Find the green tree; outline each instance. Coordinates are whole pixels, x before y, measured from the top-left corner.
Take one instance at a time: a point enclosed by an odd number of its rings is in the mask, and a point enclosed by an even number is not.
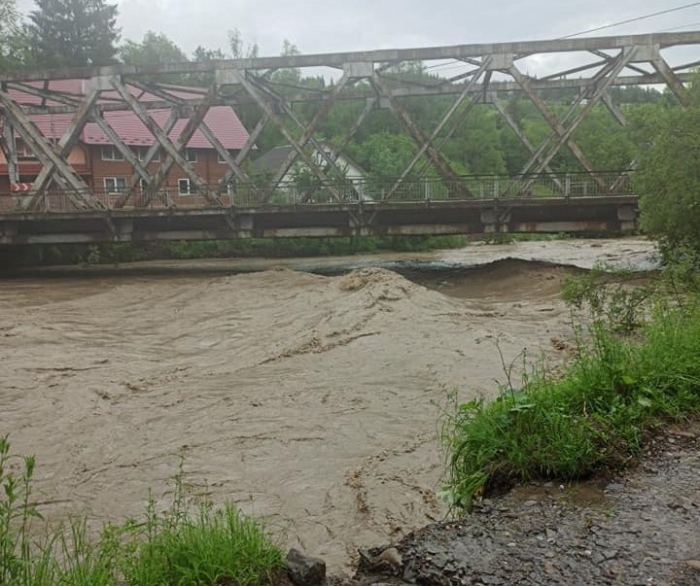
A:
[[[645,138],[648,148],[642,151],[637,179],[641,194],[640,206],[642,228],[647,234],[658,239],[667,258],[672,257],[677,249],[686,248],[700,255],[700,106],[696,100],[695,104],[687,108],[674,108],[664,111],[656,111],[654,117],[645,117],[641,137]]]
[[[174,63],[181,63],[188,60],[184,52],[169,38],[165,34],[152,31],[148,31],[144,36],[140,43],[128,40],[124,44],[119,51],[120,59],[127,65],[144,65]]]
[[[30,64],[29,55],[29,45],[20,22],[20,17],[16,8],[15,0],[0,0],[0,72],[7,72],[14,71]]]
[[[259,48],[257,44],[250,44],[246,46],[241,33],[238,29],[228,31],[229,46],[233,59],[254,58],[259,57]]]
[[[116,44],[121,32],[116,26],[117,6],[108,4],[103,0],[36,0],[37,9],[30,13],[28,30],[37,64],[46,67],[58,67],[69,66],[74,67],[107,65],[114,63],[117,52]]]

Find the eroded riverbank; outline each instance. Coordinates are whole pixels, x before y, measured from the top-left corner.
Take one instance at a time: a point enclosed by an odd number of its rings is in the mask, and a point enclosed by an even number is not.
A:
[[[642,240],[534,242],[502,247],[470,247],[462,251],[351,260],[355,263],[387,263],[409,276],[421,262],[430,263],[420,285],[386,268],[329,277],[284,269],[237,275],[243,262],[252,270],[284,266],[332,274],[349,270],[349,259],[286,261],[203,261],[143,264],[116,268],[96,267],[20,275],[0,282],[1,388],[0,431],[10,434],[15,450],[38,455],[38,498],[51,518],[86,511],[96,522],[139,514],[150,487],[161,504],[170,498],[169,479],[176,473],[179,451],[186,450],[185,479],[195,493],[209,492],[216,501],[235,501],[243,510],[264,516],[287,537],[287,544],[325,558],[334,572],[351,566],[358,548],[393,541],[445,514],[434,493],[439,489],[442,461],[437,439],[438,421],[448,388],[459,390],[461,397],[492,396],[503,373],[495,341],[511,360],[526,346],[530,356],[559,354],[555,341],[569,335],[568,312],[558,299],[559,285],[569,270],[540,264],[498,264],[471,274],[463,269],[508,258],[566,264],[571,258],[586,269],[598,260],[639,266],[653,262],[651,246]]]

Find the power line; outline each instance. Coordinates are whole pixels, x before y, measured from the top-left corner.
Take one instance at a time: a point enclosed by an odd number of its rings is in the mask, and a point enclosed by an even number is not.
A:
[[[602,26],[574,33],[560,38],[562,40],[602,30],[636,22],[663,15],[698,6],[700,6],[700,1],[685,5],[649,14]]]
[[[659,32],[669,32],[682,29],[700,26],[700,20],[695,22],[684,25],[671,28],[665,29]]]

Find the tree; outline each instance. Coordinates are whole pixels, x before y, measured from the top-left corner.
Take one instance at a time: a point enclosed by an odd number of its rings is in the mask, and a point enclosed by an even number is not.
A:
[[[640,190],[641,227],[646,233],[660,241],[663,253],[670,259],[677,250],[682,248],[700,255],[700,106],[696,100],[695,104],[687,108],[676,108],[655,112],[654,120],[647,118],[644,128],[648,147],[641,157],[637,179]]]
[[[14,0],[0,0],[0,72],[6,72],[16,70],[28,64],[28,50],[29,46],[20,23],[20,19]]]
[[[116,44],[121,33],[116,26],[117,6],[108,4],[103,0],[36,0],[37,9],[30,13],[28,30],[36,57],[37,64],[44,67],[65,67],[100,66],[114,63],[117,52]]]
[[[257,44],[250,44],[246,47],[239,29],[236,29],[228,31],[229,45],[233,59],[254,58],[259,57],[259,48]]]
[[[148,31],[144,36],[140,43],[128,40],[124,44],[119,51],[121,59],[126,65],[153,65],[171,63],[181,63],[188,60],[184,52],[169,38],[165,34],[152,31]]]

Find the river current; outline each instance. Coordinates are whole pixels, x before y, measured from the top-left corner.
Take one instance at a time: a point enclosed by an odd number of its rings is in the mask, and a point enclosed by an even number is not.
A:
[[[657,266],[652,245],[643,239],[569,240],[492,246],[471,245],[461,250],[316,259],[156,261],[115,267],[55,268],[14,273],[0,279],[0,435],[9,434],[15,452],[37,455],[35,499],[50,520],[85,512],[95,525],[140,514],[151,489],[159,507],[168,505],[181,451],[185,455],[184,480],[189,493],[235,503],[245,511],[264,517],[286,544],[325,558],[335,572],[349,566],[359,548],[393,540],[446,514],[438,498],[444,461],[439,442],[441,419],[451,391],[461,399],[494,396],[504,376],[502,360],[513,361],[525,348],[529,357],[560,361],[571,333],[569,313],[558,297],[566,275],[601,264],[647,270]]]

